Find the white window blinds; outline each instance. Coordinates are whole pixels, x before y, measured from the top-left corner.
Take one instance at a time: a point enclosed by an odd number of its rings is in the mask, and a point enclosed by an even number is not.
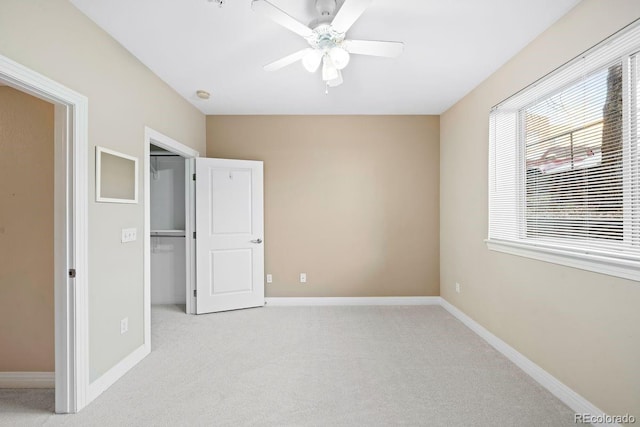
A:
[[[637,106],[640,100],[640,25],[633,25],[608,39],[557,70],[498,105],[490,112],[489,195],[489,242],[503,242],[532,247],[552,249],[566,253],[634,263],[640,261],[640,174]]]

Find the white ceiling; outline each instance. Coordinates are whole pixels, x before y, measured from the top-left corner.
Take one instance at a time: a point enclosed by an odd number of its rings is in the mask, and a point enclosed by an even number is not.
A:
[[[206,114],[440,114],[465,95],[576,4],[576,0],[376,0],[347,33],[348,38],[399,41],[405,42],[405,52],[397,59],[355,56],[343,72],[345,83],[325,94],[321,75],[309,73],[298,63],[272,73],[263,71],[261,66],[308,46],[303,39],[251,10],[251,0],[226,0],[222,8],[206,0],[70,0],[80,9],[179,93]],[[270,0],[277,6],[306,24],[316,17],[313,0]],[[208,101],[201,100],[194,95],[199,88],[212,94]]]

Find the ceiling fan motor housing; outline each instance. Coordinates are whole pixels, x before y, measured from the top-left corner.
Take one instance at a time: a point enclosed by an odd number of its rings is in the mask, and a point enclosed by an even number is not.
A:
[[[332,28],[331,23],[334,19],[334,15],[337,5],[335,0],[316,0],[316,8],[320,15],[320,17],[312,21],[309,26],[314,30],[314,35],[306,39],[313,48],[326,51],[340,44],[344,40],[344,35],[337,32]]]
[[[336,7],[336,0],[316,0],[316,8],[318,12],[321,16],[329,15],[333,15],[335,11]]]
[[[313,36],[309,37],[307,40],[311,47],[325,52],[336,46],[341,46],[344,39],[344,34],[337,33],[330,25],[320,23],[315,27]]]

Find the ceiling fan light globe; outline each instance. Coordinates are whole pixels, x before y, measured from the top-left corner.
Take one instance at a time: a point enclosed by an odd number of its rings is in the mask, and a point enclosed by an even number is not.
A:
[[[335,67],[339,70],[344,69],[348,64],[350,60],[350,55],[343,47],[335,47],[331,48],[328,54]]]
[[[308,72],[313,73],[318,69],[322,60],[322,53],[316,50],[311,50],[302,58],[302,63],[304,67]]]
[[[331,59],[327,54],[323,58],[323,68],[322,73],[323,77],[323,81],[329,81],[338,78],[338,70],[333,63]]]

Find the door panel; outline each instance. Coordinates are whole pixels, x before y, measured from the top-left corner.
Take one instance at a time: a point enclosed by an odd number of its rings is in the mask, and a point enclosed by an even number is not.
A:
[[[211,266],[212,270],[211,274],[213,278],[211,282],[212,286],[210,290],[210,295],[217,295],[234,293],[253,292],[252,267],[252,253],[251,249],[237,249],[235,250],[217,250],[211,252]]]
[[[248,233],[252,233],[252,197],[251,197],[253,181],[252,177],[253,171],[251,170],[216,169],[211,171],[212,205],[211,211],[212,213],[211,219],[212,223],[211,227],[214,233],[219,234],[227,234]]]
[[[260,306],[264,306],[264,247],[262,243],[263,235],[263,162],[254,161],[196,158],[196,178],[196,310],[197,314]]]

